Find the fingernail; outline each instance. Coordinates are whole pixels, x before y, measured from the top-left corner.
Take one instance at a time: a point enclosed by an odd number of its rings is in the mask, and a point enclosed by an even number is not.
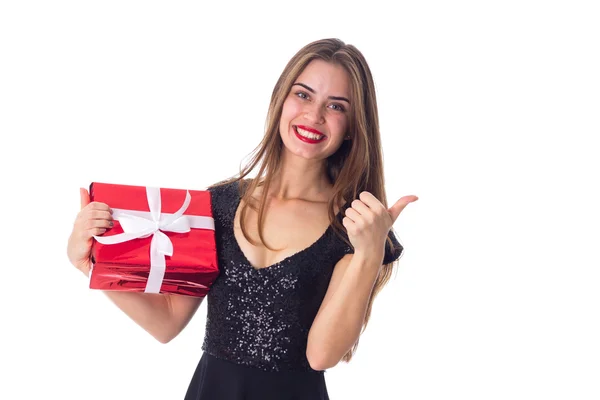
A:
[[[113,221],[110,221],[109,223],[109,227],[113,227]]]

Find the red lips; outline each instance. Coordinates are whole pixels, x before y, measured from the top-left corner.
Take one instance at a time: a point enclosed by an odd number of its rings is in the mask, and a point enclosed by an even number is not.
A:
[[[305,130],[309,132],[321,135],[325,135],[323,133],[313,128],[308,127],[301,125],[297,125],[298,128]]]
[[[304,142],[314,144],[319,143],[325,140],[326,136],[325,135],[321,135],[320,139],[313,139],[300,135],[298,131],[299,126],[294,126],[293,129],[295,134],[298,139]]]

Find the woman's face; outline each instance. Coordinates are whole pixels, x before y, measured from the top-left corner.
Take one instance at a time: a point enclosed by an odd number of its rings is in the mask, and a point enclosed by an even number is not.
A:
[[[344,67],[321,60],[313,60],[305,68],[294,83],[283,105],[279,129],[285,150],[297,156],[307,159],[325,159],[337,151],[345,139],[348,127],[350,115],[350,78]]]

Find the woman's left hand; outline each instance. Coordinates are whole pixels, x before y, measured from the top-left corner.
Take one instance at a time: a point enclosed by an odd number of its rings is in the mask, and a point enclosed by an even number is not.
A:
[[[411,195],[400,198],[393,206],[388,209],[374,196],[366,190],[359,194],[359,199],[355,199],[346,211],[342,222],[347,231],[349,239],[354,248],[355,255],[358,252],[366,254],[370,254],[380,250],[382,258],[385,251],[385,241],[392,226],[400,214],[408,204],[418,200],[417,196]]]

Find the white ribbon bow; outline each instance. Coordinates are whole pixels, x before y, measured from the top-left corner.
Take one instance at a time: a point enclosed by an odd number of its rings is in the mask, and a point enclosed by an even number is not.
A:
[[[124,232],[110,236],[93,236],[98,242],[107,245],[121,243],[132,240],[152,236],[150,251],[150,270],[144,293],[159,293],[166,269],[166,261],[165,256],[173,256],[173,245],[170,239],[163,231],[182,233],[189,232],[191,228],[197,228],[214,229],[214,219],[210,217],[196,216],[183,216],[191,201],[191,194],[186,190],[186,197],[182,206],[175,214],[161,213],[161,203],[160,188],[146,187],[147,198],[150,212],[146,212],[133,210],[113,209],[113,219],[119,221]]]

